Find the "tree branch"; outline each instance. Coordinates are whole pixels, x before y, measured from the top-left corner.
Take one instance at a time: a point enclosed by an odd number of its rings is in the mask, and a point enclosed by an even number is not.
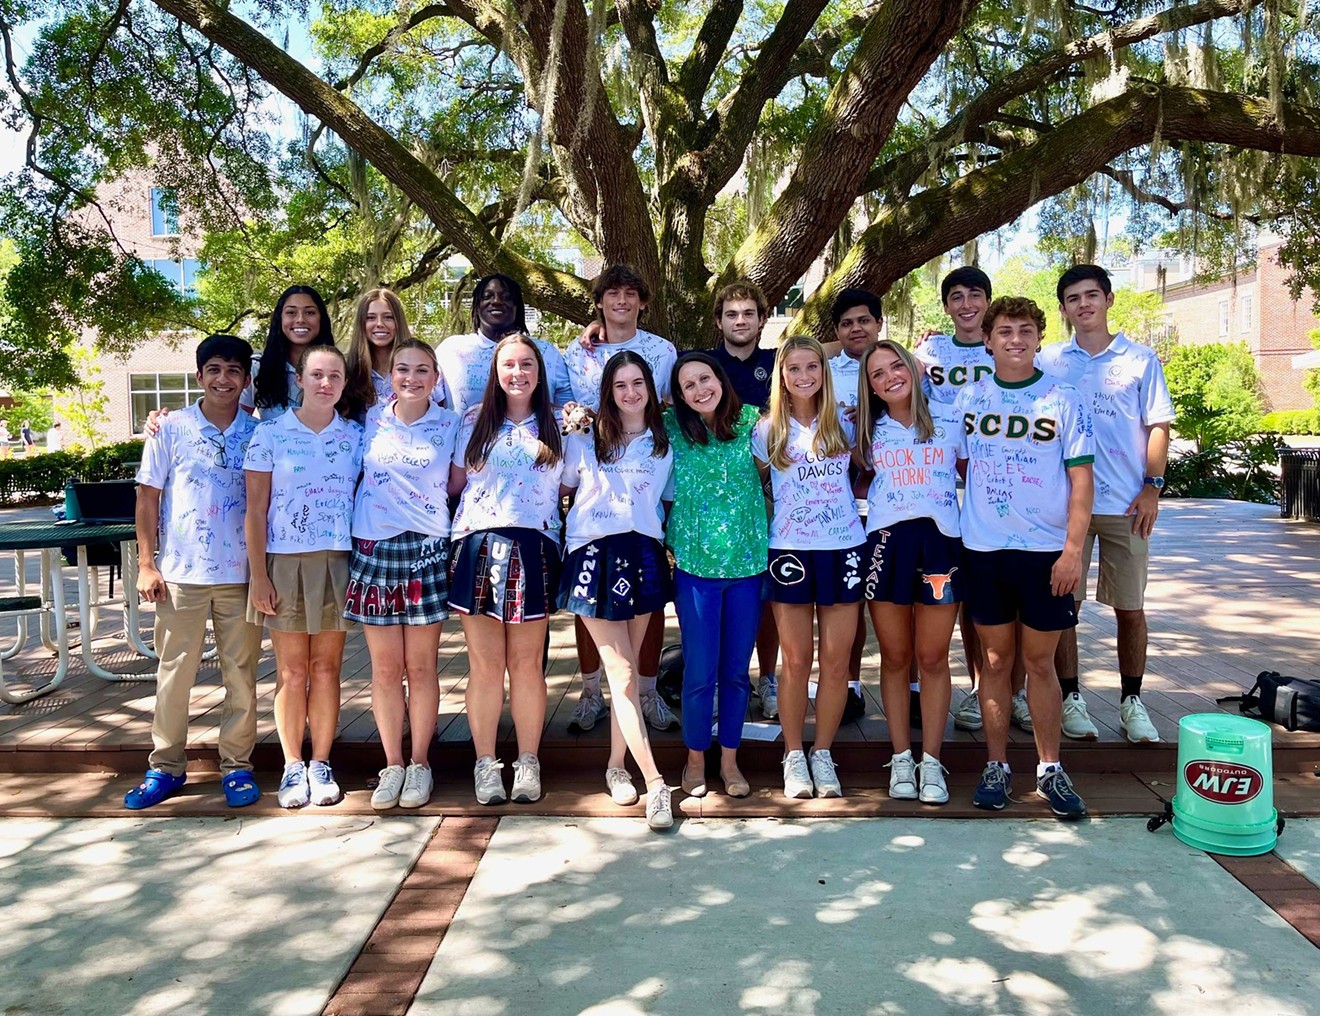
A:
[[[1112,53],[1153,37],[1244,12],[1257,5],[1261,0],[1203,0],[1197,3],[1178,5],[1146,18],[1138,19],[1111,31],[1102,32],[1066,45],[1027,64],[986,88],[932,136],[919,146],[893,158],[869,174],[863,186],[865,192],[884,191],[891,200],[905,197],[920,178],[937,162],[942,152],[961,143],[977,125],[994,118],[1003,105],[1038,88],[1060,72],[1079,62],[1104,53]]]
[[[332,83],[333,88],[342,91],[356,84],[365,74],[373,61],[394,47],[397,42],[406,34],[427,21],[438,17],[458,15],[445,3],[431,3],[420,7],[407,18],[400,21],[389,29],[379,42],[370,47],[361,54],[356,68],[346,77]]]
[[[746,239],[723,272],[721,282],[743,277],[758,282],[772,300],[781,296],[802,274],[825,245],[854,202],[868,170],[892,129],[908,96],[976,5],[976,0],[931,4],[923,0],[889,0],[868,24],[854,54],[831,91],[823,111],[807,141],[791,179],[755,232]]]
[[[691,51],[681,66],[676,78],[676,84],[694,118],[700,113],[704,97],[716,70],[724,58],[730,39],[744,8],[743,0],[714,0],[699,30]]]
[[[322,121],[358,152],[368,153],[371,161],[424,211],[445,238],[483,271],[501,271],[519,280],[535,305],[574,320],[587,321],[590,307],[585,282],[572,274],[548,268],[501,246],[479,220],[417,157],[352,102],[242,20],[208,0],[152,0],[161,7],[254,68],[267,81],[311,115]]]
[[[1140,203],[1156,205],[1175,215],[1186,212],[1191,212],[1221,221],[1229,221],[1242,220],[1258,227],[1264,221],[1263,217],[1243,213],[1236,214],[1206,207],[1197,202],[1176,201],[1143,188],[1136,180],[1135,175],[1129,171],[1110,166],[1104,166],[1098,171],[1118,183],[1129,196]]]
[[[1181,87],[1143,85],[1076,115],[1033,143],[944,187],[926,191],[905,202],[883,208],[834,271],[812,296],[795,324],[794,331],[827,332],[829,303],[842,287],[856,285],[883,292],[910,271],[1017,216],[1031,206],[1103,171],[1114,157],[1160,137],[1163,141],[1198,141],[1290,155],[1320,157],[1320,108],[1285,105],[1280,116],[1267,98]]]

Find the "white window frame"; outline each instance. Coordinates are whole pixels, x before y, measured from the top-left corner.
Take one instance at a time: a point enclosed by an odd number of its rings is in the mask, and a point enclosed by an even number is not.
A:
[[[130,426],[134,436],[142,436],[144,432],[137,425],[135,399],[140,396],[154,396],[152,409],[158,409],[167,404],[173,410],[194,403],[204,392],[197,382],[195,374],[182,371],[135,372],[128,375]],[[162,377],[182,377],[184,382],[182,390],[175,388],[161,388]],[[162,401],[163,395],[169,401]],[[183,395],[181,404],[178,398]]]

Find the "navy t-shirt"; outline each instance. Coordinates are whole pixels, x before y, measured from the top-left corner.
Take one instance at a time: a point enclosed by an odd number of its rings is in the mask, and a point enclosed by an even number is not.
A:
[[[729,353],[724,343],[720,342],[710,353],[725,370],[735,391],[743,404],[765,409],[769,403],[775,363],[775,349],[758,347],[749,359],[743,360]]]

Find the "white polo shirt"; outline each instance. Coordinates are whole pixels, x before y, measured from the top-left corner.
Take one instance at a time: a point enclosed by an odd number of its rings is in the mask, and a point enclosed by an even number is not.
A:
[[[670,399],[670,380],[677,357],[676,347],[664,338],[639,329],[631,339],[616,343],[598,343],[587,349],[577,340],[570,343],[565,356],[574,400],[594,411],[599,408],[601,383],[605,366],[613,356],[626,350],[636,352],[650,367],[659,399],[664,402]]]
[[[1036,358],[1041,369],[1068,382],[1083,393],[1091,413],[1096,446],[1094,514],[1122,516],[1142,489],[1147,469],[1148,433],[1152,425],[1173,422],[1175,412],[1161,365],[1154,350],[1132,342],[1119,332],[1104,350],[1093,356],[1079,346],[1075,339],[1045,346]]]
[[[363,438],[362,479],[356,494],[352,520],[352,536],[364,540],[385,540],[408,531],[434,537],[448,537],[451,528],[448,504],[448,480],[460,421],[456,414],[431,402],[424,416],[409,426],[396,415],[397,401],[369,409]]]
[[[275,419],[262,421],[251,438],[244,467],[247,471],[271,473],[271,499],[267,517],[267,553],[286,554],[350,549],[355,486],[361,471],[363,427],[338,415],[318,434],[301,423],[294,412],[287,412]]]
[[[249,577],[244,526],[246,507],[244,461],[257,421],[242,410],[223,432],[203,416],[199,402],[162,417],[158,434],[146,440],[136,482],[161,490],[157,566],[166,582],[196,585],[245,584]]]
[[[915,357],[925,368],[923,387],[929,401],[952,405],[960,391],[967,385],[991,376],[994,371],[993,360],[981,340],[966,345],[952,335],[939,334],[926,337],[913,351]]]
[[[461,418],[481,401],[489,375],[497,342],[477,332],[447,337],[436,346],[436,355],[449,405]],[[552,405],[559,407],[572,399],[567,368],[562,354],[552,343],[532,338],[544,361],[547,378],[541,380],[550,389]]]
[[[842,351],[827,362],[831,373],[836,401],[845,406],[856,407],[858,403],[858,395],[861,359],[849,357],[846,351]]]
[[[1069,493],[1067,468],[1094,462],[1094,446],[1090,418],[1081,393],[1071,385],[1037,370],[1032,378],[1019,383],[1000,382],[995,376],[965,386],[953,405],[962,422],[958,459],[967,459],[966,490],[961,519],[963,545],[974,551],[1017,549],[1033,551],[1062,551],[1066,540]]]
[[[924,442],[918,440],[915,427],[908,428],[887,414],[873,424],[870,449],[875,470],[868,492],[867,530],[874,532],[901,522],[923,517],[932,519],[943,534],[951,538],[960,537],[956,463],[961,442],[962,421],[949,405],[931,402],[929,406],[935,427],[931,440]]]
[[[855,547],[865,542],[865,535],[849,479],[850,451],[829,457],[819,457],[813,449],[818,421],[806,427],[790,416],[787,452],[790,464],[787,469],[770,468],[774,508],[769,531],[770,549],[833,550]],[[752,455],[761,463],[769,463],[768,438],[770,419],[762,419],[757,423],[751,438]],[[848,420],[840,422],[850,445],[855,432]]]
[[[672,472],[672,449],[656,457],[653,436],[648,432],[630,440],[616,461],[605,463],[598,462],[593,440],[589,435],[571,434],[565,440],[565,467],[561,480],[562,486],[576,489],[577,493],[565,523],[566,550],[572,552],[592,541],[608,536],[634,532],[660,540],[664,539],[664,516],[661,501]]]
[[[535,464],[541,445],[534,415],[518,423],[505,419],[481,470],[467,469],[465,459],[476,417],[476,413],[469,413],[458,434],[452,461],[467,472],[467,479],[453,523],[452,537],[456,540],[478,531],[503,528],[525,528],[543,531],[557,539],[560,527],[559,508],[559,489],[565,461],[548,466]]]

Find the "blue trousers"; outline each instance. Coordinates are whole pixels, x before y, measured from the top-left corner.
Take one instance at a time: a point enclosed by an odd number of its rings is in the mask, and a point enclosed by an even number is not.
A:
[[[675,607],[679,625],[684,664],[682,699],[682,730],[685,745],[691,750],[703,751],[710,747],[713,709],[717,692],[719,705],[719,744],[726,749],[739,747],[750,693],[748,670],[759,626],[762,604],[762,575],[732,579],[701,578],[676,569],[675,578]]]

